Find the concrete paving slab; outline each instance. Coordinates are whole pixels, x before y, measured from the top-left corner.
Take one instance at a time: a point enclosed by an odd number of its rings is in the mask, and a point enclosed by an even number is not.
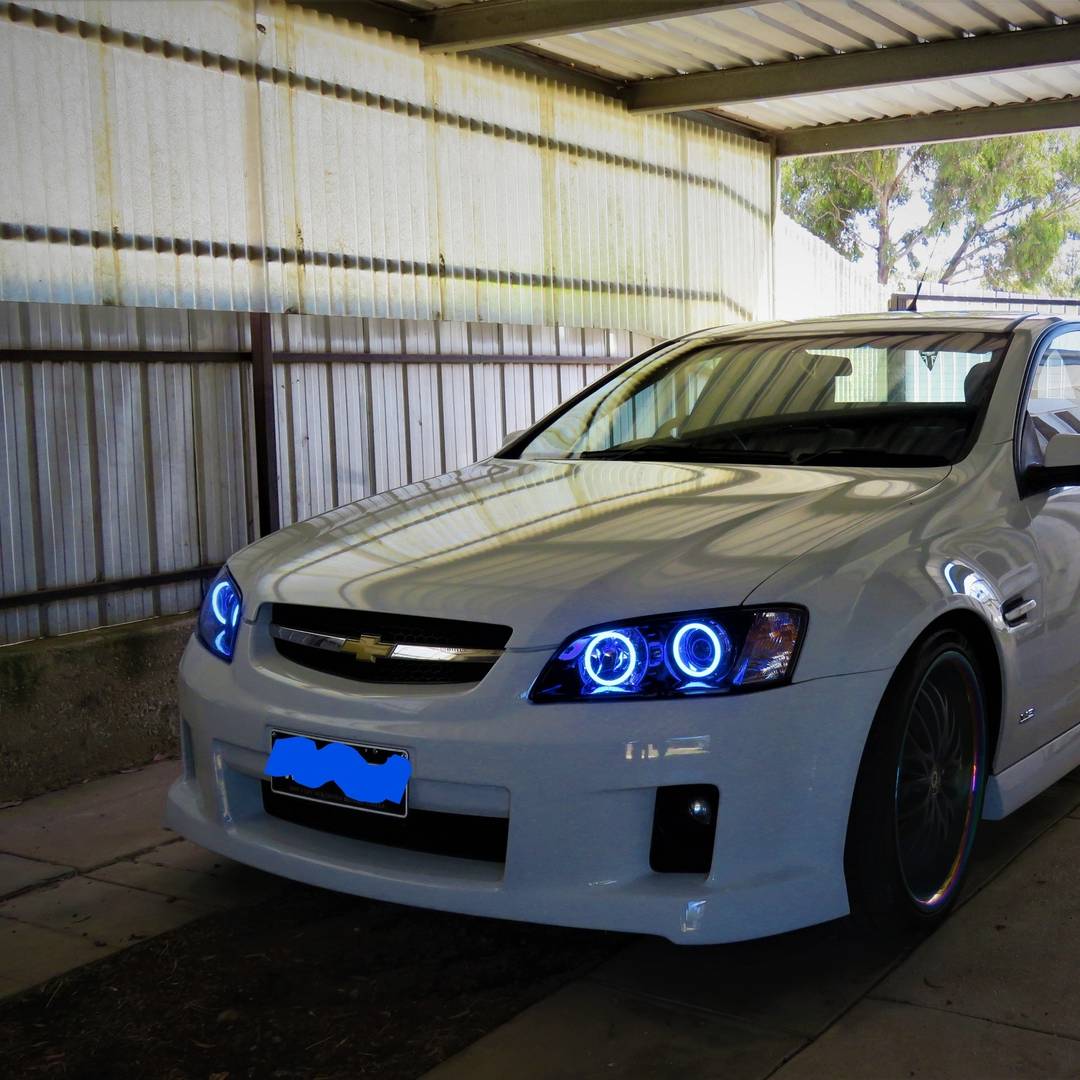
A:
[[[533,1080],[587,1080],[591,1078],[676,1078],[755,1080],[765,1077],[803,1044],[799,1038],[715,1016],[666,1006],[655,1001],[615,991],[595,983],[579,982],[566,986],[427,1074],[431,1080]]]
[[[167,761],[130,773],[108,777],[35,798],[17,806],[0,811],[0,851],[86,870],[163,843],[174,835],[161,826],[166,790],[179,773],[179,762]]]
[[[62,932],[93,943],[102,941],[109,945],[121,947],[174,928],[212,910],[210,906],[82,877],[74,877],[1,903],[0,916],[43,928]]]
[[[591,976],[603,984],[622,990],[648,994],[671,1002],[751,1021],[808,1038],[816,1036],[872,986],[898,958],[897,947],[857,935],[846,920],[762,940],[722,946],[682,947],[650,938],[629,947],[598,968]]]
[[[1080,822],[1066,817],[1006,869],[994,883],[957,912],[873,993],[877,997],[912,1003],[1080,1039],[1080,986],[1075,975],[1080,968]]]
[[[218,859],[219,867],[211,872],[158,865],[144,858],[132,860],[120,860],[89,874],[93,880],[105,881],[171,897],[176,897],[220,908],[227,908],[264,899],[281,888],[281,879],[237,864]]]
[[[171,868],[205,874],[228,874],[237,868],[248,869],[225,857],[209,851],[187,840],[177,840],[137,856],[136,861]]]
[[[1001,821],[981,821],[965,888],[965,894],[969,896],[981,888],[1049,828],[1062,818],[1080,810],[1080,785],[1062,781],[1054,785]]]
[[[935,1080],[942,1077],[977,1080],[1074,1080],[1080,1073],[1080,1042],[959,1015],[892,1002],[864,1001],[857,1005],[842,1021],[773,1075],[773,1080],[837,1080],[841,1078],[872,1078],[876,1080]]]
[[[0,898],[8,896],[34,886],[42,884],[73,873],[73,868],[7,854],[0,853]]]
[[[110,954],[115,948],[104,944],[99,946],[76,935],[0,917],[0,955],[3,959],[0,974],[0,996],[21,992],[46,980]]]

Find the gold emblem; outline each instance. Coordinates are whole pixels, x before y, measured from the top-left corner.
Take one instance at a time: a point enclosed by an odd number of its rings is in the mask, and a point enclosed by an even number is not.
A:
[[[351,654],[358,661],[364,661],[374,663],[377,659],[389,657],[393,651],[394,645],[382,642],[379,637],[371,635],[363,635],[357,639],[348,639],[341,645],[341,651]]]

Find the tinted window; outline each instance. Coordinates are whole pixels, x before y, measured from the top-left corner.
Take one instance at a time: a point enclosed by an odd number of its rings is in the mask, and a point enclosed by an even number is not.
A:
[[[970,333],[897,334],[893,333],[680,344],[648,357],[584,397],[537,435],[520,451],[524,458],[629,457],[703,461],[764,461],[927,465],[953,462],[966,451],[992,386],[1007,344],[1005,336]]]
[[[1061,334],[1052,340],[1037,365],[1032,377],[1022,435],[1022,454],[1024,466],[1041,464],[1049,438],[1056,433],[1080,434],[1080,331],[1072,330]]]

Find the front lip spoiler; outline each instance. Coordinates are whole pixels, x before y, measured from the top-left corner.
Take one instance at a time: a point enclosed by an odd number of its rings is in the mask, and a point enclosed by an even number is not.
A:
[[[495,663],[503,654],[505,650],[422,645],[398,642],[386,642],[374,636],[350,638],[301,630],[271,623],[269,628],[271,636],[276,639],[326,651],[353,653],[358,660],[405,660],[453,663]]]

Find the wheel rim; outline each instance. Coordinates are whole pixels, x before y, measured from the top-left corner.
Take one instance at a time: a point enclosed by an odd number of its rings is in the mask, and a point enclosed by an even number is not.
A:
[[[960,652],[947,652],[938,657],[927,671],[915,696],[901,746],[896,776],[895,799],[896,841],[901,873],[907,892],[917,906],[929,912],[948,902],[962,876],[974,838],[983,768],[983,707],[977,677],[969,661]]]

